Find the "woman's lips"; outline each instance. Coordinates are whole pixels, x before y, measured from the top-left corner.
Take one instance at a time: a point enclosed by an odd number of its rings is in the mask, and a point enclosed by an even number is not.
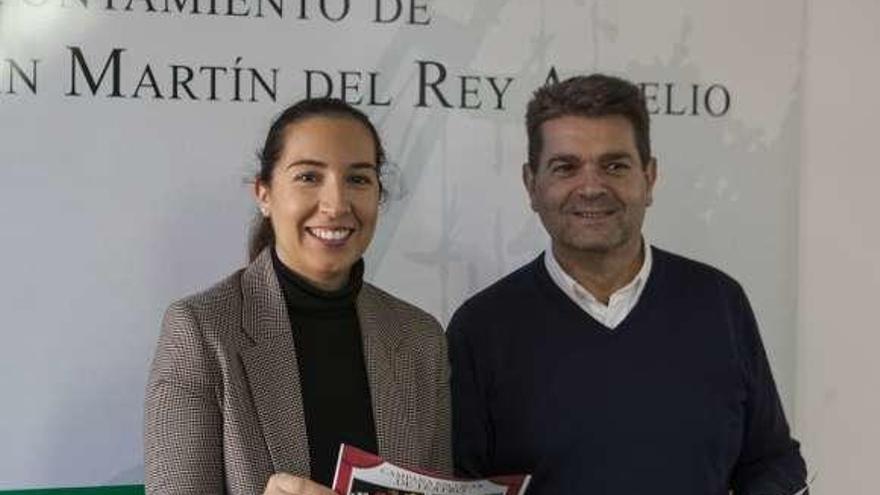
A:
[[[351,236],[354,233],[355,229],[348,227],[306,227],[305,229],[307,233],[321,242],[330,246],[336,246],[343,245]]]

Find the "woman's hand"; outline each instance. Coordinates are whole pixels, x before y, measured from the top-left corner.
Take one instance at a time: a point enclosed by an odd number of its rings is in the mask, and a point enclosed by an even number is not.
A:
[[[270,478],[262,495],[337,495],[332,490],[310,480],[292,475],[287,473],[275,473]]]

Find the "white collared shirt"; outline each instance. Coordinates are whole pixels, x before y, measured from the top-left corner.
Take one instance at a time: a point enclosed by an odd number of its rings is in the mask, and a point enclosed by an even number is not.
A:
[[[636,305],[646,284],[651,271],[652,263],[652,250],[647,241],[643,239],[644,253],[644,259],[640,270],[630,282],[615,292],[610,296],[608,305],[604,304],[569,275],[564,270],[553,255],[552,247],[545,250],[544,259],[546,268],[551,278],[569,298],[594,319],[610,329],[615,329],[626,317]]]

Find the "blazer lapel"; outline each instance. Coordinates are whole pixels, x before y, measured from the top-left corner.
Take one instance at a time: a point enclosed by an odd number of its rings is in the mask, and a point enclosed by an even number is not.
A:
[[[309,450],[296,353],[287,308],[272,263],[270,250],[265,249],[245,271],[242,277],[243,303],[243,328],[256,344],[240,352],[263,434],[276,472],[283,471],[306,477],[310,476]]]
[[[379,454],[389,460],[406,459],[412,455],[412,445],[407,444],[407,439],[413,439],[408,430],[412,427],[406,420],[401,384],[397,375],[397,354],[402,339],[396,313],[383,304],[376,289],[365,282],[357,299],[357,310],[361,329],[367,375],[371,391]]]
[[[242,277],[244,330],[256,344],[240,352],[263,434],[268,447],[275,471],[287,472],[310,478],[310,457],[296,353],[287,309],[272,263],[270,251],[264,250],[245,271]],[[383,303],[377,290],[365,282],[358,296],[357,309],[361,329],[367,375],[371,391],[379,454],[389,460],[408,459],[416,446],[406,442],[415,438],[409,432],[415,425],[408,424],[402,399],[404,395],[396,364],[398,350],[403,339],[396,313]]]

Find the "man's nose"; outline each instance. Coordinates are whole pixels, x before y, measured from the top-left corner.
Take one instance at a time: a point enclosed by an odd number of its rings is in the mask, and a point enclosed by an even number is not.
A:
[[[577,191],[582,195],[589,197],[607,193],[607,186],[604,174],[600,167],[594,164],[586,164],[579,169],[577,177]]]

